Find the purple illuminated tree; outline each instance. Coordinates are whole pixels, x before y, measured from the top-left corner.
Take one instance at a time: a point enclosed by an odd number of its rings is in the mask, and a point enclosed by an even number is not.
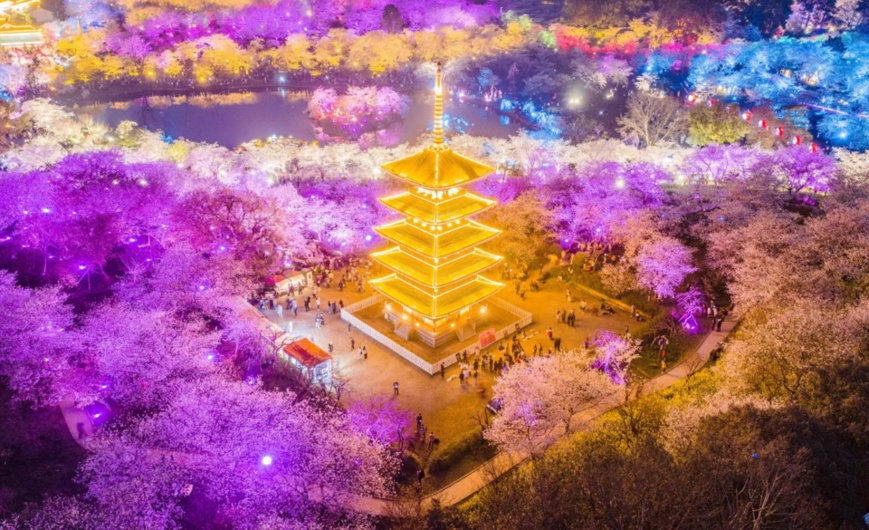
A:
[[[353,428],[373,440],[386,446],[396,444],[400,446],[405,441],[409,439],[412,433],[413,415],[409,410],[403,409],[389,396],[378,396],[355,402],[348,407],[348,419]]]
[[[0,271],[0,303],[5,309],[4,318],[0,319],[0,373],[9,379],[9,385],[15,392],[15,400],[30,401],[39,406],[56,404],[69,393],[74,391],[78,377],[76,368],[70,364],[68,354],[71,345],[67,340],[73,321],[72,307],[63,304],[65,297],[57,288],[32,290],[16,286],[14,276],[4,271]]]
[[[640,341],[627,336],[620,336],[611,331],[599,330],[595,335],[592,342],[594,355],[592,366],[608,377],[615,385],[625,385],[628,380],[628,373],[631,362],[639,356]]]

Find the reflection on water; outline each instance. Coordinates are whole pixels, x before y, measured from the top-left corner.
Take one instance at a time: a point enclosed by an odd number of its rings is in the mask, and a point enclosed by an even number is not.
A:
[[[181,97],[156,96],[119,103],[104,103],[80,108],[78,112],[92,115],[97,120],[115,128],[121,121],[130,120],[153,130],[162,130],[167,136],[201,142],[215,143],[231,148],[253,139],[265,139],[272,135],[287,136],[306,141],[316,140],[314,129],[305,111],[307,103],[305,93],[265,92]],[[454,126],[458,132],[480,136],[505,137],[518,132],[517,125],[505,124],[496,112],[481,108],[473,103],[454,98],[446,104],[448,116],[447,127]],[[412,141],[431,126],[432,99],[421,96],[411,100],[409,112],[401,124],[400,141]]]

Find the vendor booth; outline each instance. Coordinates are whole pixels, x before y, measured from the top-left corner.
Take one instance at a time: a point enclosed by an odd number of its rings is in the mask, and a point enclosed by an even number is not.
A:
[[[331,381],[332,369],[332,356],[309,340],[305,338],[301,338],[283,346],[281,353],[283,358],[315,383],[318,384],[328,385]]]

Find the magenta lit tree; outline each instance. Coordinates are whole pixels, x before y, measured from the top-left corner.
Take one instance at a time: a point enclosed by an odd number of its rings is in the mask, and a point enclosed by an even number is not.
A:
[[[592,341],[594,356],[592,367],[606,374],[614,384],[623,385],[627,384],[630,363],[639,356],[640,342],[635,338],[620,336],[613,332],[605,330],[600,330],[595,333]]]
[[[391,396],[377,396],[354,402],[348,408],[348,419],[351,425],[359,432],[377,442],[386,446],[399,445],[409,440],[412,434],[413,412],[398,406]]]

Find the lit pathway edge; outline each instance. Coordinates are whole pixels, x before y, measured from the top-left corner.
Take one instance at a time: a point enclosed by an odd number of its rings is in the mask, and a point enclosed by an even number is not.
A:
[[[434,500],[438,500],[443,507],[457,504],[472,496],[487,485],[526,460],[528,454],[500,452],[493,458],[452,483],[418,500],[379,499],[353,494],[346,494],[338,496],[339,501],[345,508],[359,512],[384,516],[409,516],[419,509],[426,510]],[[666,372],[645,382],[642,387],[642,396],[663,390],[700,369],[709,361],[712,352],[720,346],[735,327],[737,322],[730,318],[725,318],[721,331],[710,331],[702,342],[695,350]],[[588,423],[616,407],[622,402],[623,396],[622,392],[617,392],[603,402],[589,408],[577,419],[581,422]],[[577,431],[572,431],[561,438],[568,437]]]
[[[487,485],[526,460],[528,455],[520,453],[499,452],[496,456],[452,483],[419,499],[381,499],[348,493],[328,494],[315,487],[309,489],[309,498],[316,500],[320,499],[338,503],[346,509],[373,515],[394,517],[409,516],[430,506],[433,500],[438,500],[444,506],[455,505],[475,494]],[[726,317],[721,331],[710,331],[697,349],[666,372],[645,382],[642,387],[642,394],[646,395],[666,389],[678,381],[694,373],[707,363],[712,352],[721,345],[736,325],[736,321]],[[76,441],[86,449],[90,431],[84,440],[78,440],[76,424],[88,417],[69,400],[61,403],[60,407],[71,434]],[[577,420],[586,424],[618,406],[622,401],[622,393],[618,391],[602,402],[586,409]],[[561,440],[577,432],[572,431],[564,435]],[[90,428],[90,422],[86,421],[86,428]]]

